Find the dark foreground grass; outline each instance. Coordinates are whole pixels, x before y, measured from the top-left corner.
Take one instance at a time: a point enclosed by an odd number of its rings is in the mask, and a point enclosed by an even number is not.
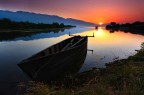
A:
[[[18,86],[18,95],[144,95],[144,42],[142,45],[142,49],[138,51],[138,52],[136,55],[132,56],[127,59],[122,60],[118,60],[107,65],[106,69],[95,69],[85,72],[82,73],[78,75],[72,76],[70,76],[66,78],[62,81],[60,82],[56,82],[51,84],[35,82],[25,83],[20,83]]]

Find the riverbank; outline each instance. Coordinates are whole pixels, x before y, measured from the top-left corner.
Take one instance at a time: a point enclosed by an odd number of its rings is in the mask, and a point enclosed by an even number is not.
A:
[[[128,59],[118,60],[109,64],[108,63],[105,69],[98,69],[94,68],[94,69],[80,74],[67,77],[62,81],[50,83],[51,84],[35,82],[23,83],[19,83],[18,88],[18,95],[24,94],[25,95],[142,95],[144,92],[144,42],[141,47],[142,49],[137,52],[138,53],[133,56],[130,56]]]

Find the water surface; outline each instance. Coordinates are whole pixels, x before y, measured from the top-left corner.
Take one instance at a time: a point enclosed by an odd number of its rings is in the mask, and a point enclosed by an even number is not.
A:
[[[1,92],[7,89],[11,88],[15,85],[12,84],[15,83],[22,81],[26,81],[30,79],[21,71],[21,70],[17,65],[17,63],[21,62],[23,59],[27,58],[40,51],[48,47],[65,39],[70,37],[69,32],[72,34],[77,35],[81,35],[85,36],[86,35],[90,35],[90,36],[94,34],[95,37],[92,37],[88,38],[88,49],[93,50],[93,53],[90,51],[87,52],[87,56],[85,61],[79,72],[81,72],[92,69],[94,67],[99,68],[103,68],[105,67],[105,63],[111,62],[116,58],[120,59],[124,59],[136,53],[135,50],[139,50],[140,48],[141,43],[144,42],[144,36],[139,34],[136,34],[126,33],[122,31],[111,33],[107,30],[106,30],[102,27],[96,30],[94,28],[83,27],[79,28],[66,29],[62,31],[52,32],[36,33],[29,35],[22,36],[16,35],[18,36],[12,36],[11,40],[6,38],[1,35],[0,42],[0,93],[7,93],[5,92]],[[11,35],[6,34],[9,36]]]

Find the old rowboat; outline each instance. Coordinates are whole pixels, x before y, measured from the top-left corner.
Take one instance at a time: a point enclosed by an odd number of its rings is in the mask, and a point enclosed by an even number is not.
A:
[[[25,60],[24,60],[20,63],[18,65],[23,71],[24,72],[32,78],[33,80],[48,81],[54,80],[63,75],[68,74],[72,72],[77,71],[83,63],[85,59],[87,51],[87,37],[75,36],[76,37],[72,37],[58,43],[49,47],[42,51],[36,54]]]

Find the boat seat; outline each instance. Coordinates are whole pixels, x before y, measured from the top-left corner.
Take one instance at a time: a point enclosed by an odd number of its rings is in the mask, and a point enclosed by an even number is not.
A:
[[[73,39],[60,51],[63,51],[70,47],[73,43],[74,41],[74,39]]]
[[[77,44],[81,42],[84,38],[81,38],[81,39],[71,46],[72,47],[76,46]]]
[[[75,43],[73,43],[75,39],[73,39],[61,50],[63,51],[67,49],[71,48],[75,46],[83,40],[85,38],[82,38]]]

